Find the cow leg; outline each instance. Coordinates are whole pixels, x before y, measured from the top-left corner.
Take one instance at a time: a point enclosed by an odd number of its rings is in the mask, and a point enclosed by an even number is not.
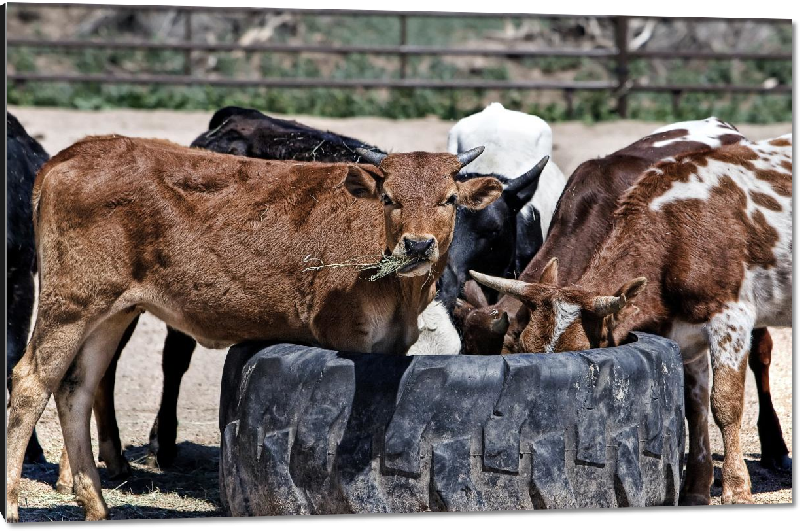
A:
[[[162,398],[158,414],[150,433],[150,449],[148,460],[151,465],[163,468],[170,466],[174,462],[177,452],[176,442],[177,434],[177,405],[182,378],[189,366],[196,343],[194,339],[168,326],[162,358],[163,382]]]
[[[27,344],[35,298],[34,277],[28,268],[22,269],[16,267],[10,263],[7,278],[7,388],[10,394],[13,385],[11,376],[11,372],[23,355]],[[46,460],[34,429],[27,445],[25,455],[25,463],[46,463]],[[9,262],[13,261],[13,253],[9,253]]]
[[[684,364],[684,393],[686,416],[688,424],[689,450],[686,466],[686,474],[679,501],[681,505],[708,505],[710,501],[710,490],[713,480],[713,466],[710,443],[708,423],[709,407],[709,361],[704,348],[693,360]]]
[[[784,441],[780,422],[773,405],[770,390],[769,369],[773,344],[769,331],[765,328],[753,330],[749,361],[749,365],[754,374],[759,402],[758,430],[761,446],[761,465],[767,468],[782,471],[790,471],[792,467],[792,461],[788,454],[788,449]]]
[[[56,393],[56,402],[70,466],[73,474],[73,485],[77,503],[84,507],[86,520],[100,520],[108,518],[108,509],[101,492],[100,481],[91,446],[90,419],[96,389],[113,357],[123,335],[134,316],[130,313],[126,312],[107,319],[94,329],[86,340],[61,382]]]
[[[117,347],[111,362],[106,370],[95,394],[93,408],[98,431],[99,447],[99,460],[105,462],[110,479],[122,479],[130,475],[130,466],[123,453],[115,411],[114,391],[115,387],[115,375],[119,358],[138,324],[138,315],[127,327]]]
[[[716,423],[721,430],[725,452],[722,473],[722,503],[752,503],[751,486],[748,470],[745,465],[740,444],[740,433],[744,402],[745,380],[748,354],[755,317],[755,309],[743,304],[734,304],[712,317],[706,328],[708,336],[713,376],[713,383],[711,397],[711,408]]]
[[[122,453],[118,427],[115,416],[114,396],[115,374],[117,362],[122,351],[129,340],[138,322],[137,315],[125,331],[113,358],[102,379],[95,394],[93,406],[98,431],[99,447],[99,460],[105,462],[111,479],[120,479],[130,475],[130,466]],[[73,478],[68,458],[66,447],[63,447],[59,465],[59,476],[55,486],[58,493],[67,494],[73,493]]]
[[[11,522],[18,521],[18,501],[19,487],[25,450],[36,423],[44,410],[49,398],[61,380],[63,375],[79,350],[87,323],[83,319],[75,320],[74,314],[61,315],[56,307],[40,302],[37,322],[32,339],[27,348],[26,352],[13,371],[13,388],[10,395],[8,415],[7,440],[7,520]],[[60,326],[42,330],[42,321],[67,323]]]
[[[59,473],[56,485],[56,491],[62,494],[71,494],[74,492],[73,487],[73,480],[71,468],[70,469],[66,445],[62,449],[59,465]]]

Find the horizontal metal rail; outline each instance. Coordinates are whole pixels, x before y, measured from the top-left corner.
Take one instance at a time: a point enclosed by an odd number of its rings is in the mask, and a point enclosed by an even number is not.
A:
[[[67,48],[82,49],[86,48],[162,50],[186,50],[228,52],[319,53],[324,54],[353,54],[357,53],[387,55],[419,55],[533,57],[574,57],[605,58],[617,56],[618,51],[610,49],[548,49],[502,48],[458,48],[435,46],[405,45],[385,46],[338,46],[299,44],[268,44],[242,45],[235,43],[157,42],[137,41],[58,40],[45,40],[30,38],[11,38],[6,41],[9,46],[20,46],[42,48]],[[641,58],[725,60],[792,60],[792,54],[780,52],[717,52],[650,50],[629,51],[628,58]]]
[[[12,38],[7,41],[9,46],[45,47],[64,48],[150,49],[161,50],[165,49],[228,52],[238,51],[246,52],[346,54],[416,55],[493,56],[590,57],[602,58],[615,56],[617,51],[604,49],[588,50],[540,50],[513,48],[492,49],[482,48],[458,48],[434,46],[405,45],[385,46],[338,46],[299,44],[258,44],[245,46],[235,43],[154,42],[134,41],[46,40],[26,38]]]
[[[309,87],[354,88],[418,88],[447,89],[452,88],[501,89],[577,90],[606,90],[615,88],[616,84],[612,82],[573,82],[517,81],[456,79],[448,80],[383,78],[369,79],[286,78],[203,78],[180,75],[132,75],[82,74],[59,74],[16,73],[6,76],[12,81],[64,82],[130,84],[165,84],[188,85],[243,86],[292,87],[297,88]]]
[[[584,91],[617,90],[617,84],[611,81],[568,82],[481,80],[462,79],[444,80],[418,79],[337,79],[315,78],[203,78],[181,75],[129,75],[16,73],[8,75],[9,81],[89,83],[175,85],[204,85],[244,87],[251,86],[298,88],[320,87],[341,88],[409,88],[450,89],[522,89]],[[774,87],[730,85],[639,85],[635,84],[626,88],[626,92],[719,92],[744,93],[791,93],[791,86],[779,85]]]
[[[216,12],[259,13],[275,12],[313,15],[340,16],[372,16],[399,17],[476,18],[509,18],[567,19],[586,18],[611,19],[619,15],[573,14],[520,13],[487,13],[465,12],[421,11],[356,10],[352,9],[311,9],[280,7],[194,6],[166,5],[130,5],[63,3],[25,4],[29,7],[34,6],[53,8],[65,8],[74,7],[121,10],[168,11],[176,10],[212,13]],[[629,18],[643,18],[663,20],[679,20],[732,22],[741,21],[761,23],[782,23],[791,24],[791,19],[769,18],[730,18],[679,16],[675,17],[647,16],[632,16]],[[22,6],[20,3],[10,2],[9,5]]]

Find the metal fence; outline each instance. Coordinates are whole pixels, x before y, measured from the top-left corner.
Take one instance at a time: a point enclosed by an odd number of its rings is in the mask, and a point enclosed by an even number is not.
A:
[[[611,49],[533,49],[520,47],[493,49],[408,45],[407,21],[411,17],[473,17],[546,19],[579,18],[575,15],[553,15],[355,10],[311,10],[280,8],[197,7],[185,6],[138,6],[103,4],[34,4],[39,7],[65,7],[76,6],[120,10],[177,11],[184,15],[183,42],[118,41],[98,40],[45,40],[33,38],[11,38],[6,41],[9,47],[84,49],[173,50],[183,51],[185,55],[184,72],[180,75],[51,74],[30,72],[15,72],[7,75],[9,82],[89,82],[123,84],[145,84],[280,87],[308,88],[314,87],[466,89],[512,89],[561,91],[565,98],[569,116],[573,111],[573,96],[576,91],[611,91],[617,103],[617,114],[626,118],[628,96],[635,92],[670,93],[676,110],[683,94],[689,92],[775,94],[791,94],[792,85],[689,85],[683,84],[641,85],[629,78],[629,62],[636,59],[761,60],[792,61],[792,53],[637,50],[629,50],[629,16],[598,16],[613,21],[615,47]],[[399,21],[398,44],[378,46],[339,46],[267,43],[249,45],[193,42],[192,29],[192,14],[197,12],[212,13],[287,13],[349,17],[370,16],[398,17]],[[192,72],[192,52],[210,52],[313,53],[343,55],[355,53],[398,56],[400,60],[399,78],[383,79],[267,78],[246,79],[198,77]],[[568,57],[613,60],[611,81],[553,81],[455,79],[451,80],[411,79],[407,78],[407,57],[412,56],[493,56],[521,58],[544,57]],[[791,24],[789,20],[771,19],[747,19],[751,22],[771,24]],[[720,19],[690,18],[695,21],[715,21]],[[670,18],[688,20],[688,16]]]

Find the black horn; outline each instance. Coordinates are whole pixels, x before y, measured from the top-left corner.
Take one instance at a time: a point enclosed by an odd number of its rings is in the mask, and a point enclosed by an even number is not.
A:
[[[356,148],[355,151],[364,161],[377,167],[379,167],[384,158],[388,155],[384,153],[371,151],[363,148]]]
[[[475,160],[478,156],[482,154],[485,148],[484,146],[478,146],[467,151],[459,153],[456,155],[459,161],[463,167]]]
[[[517,193],[532,184],[537,183],[542,172],[549,161],[550,157],[545,155],[533,168],[524,174],[512,180],[506,187],[506,191],[513,193]]]

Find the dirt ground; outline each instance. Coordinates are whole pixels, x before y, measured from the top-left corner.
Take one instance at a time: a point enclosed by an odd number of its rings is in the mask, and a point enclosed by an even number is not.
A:
[[[179,403],[179,456],[175,466],[163,472],[144,465],[149,430],[158,409],[162,379],[160,360],[166,329],[162,322],[145,313],[120,360],[117,375],[116,404],[121,437],[135,473],[125,482],[108,482],[101,466],[105,496],[114,519],[191,517],[220,515],[217,477],[219,436],[218,423],[219,384],[226,351],[198,348],[183,382]],[[129,111],[82,111],[10,107],[31,135],[37,137],[51,155],[86,135],[116,133],[124,135],[165,138],[187,145],[199,134],[205,131],[212,112]],[[71,498],[54,491],[62,439],[52,398],[37,427],[50,465],[25,465],[20,502],[22,521],[78,520],[82,513]],[[453,122],[431,119],[395,121],[376,118],[332,119],[298,116],[292,117],[310,125],[349,135],[393,151],[445,150],[447,133]],[[613,152],[665,124],[621,121],[591,126],[575,122],[554,125],[554,160],[567,176],[584,160]],[[759,467],[760,450],[756,425],[758,411],[753,376],[748,373],[742,443],[757,503],[792,503],[792,473],[774,473]],[[792,329],[773,329],[772,393],[790,453],[792,437]],[[769,138],[792,131],[791,123],[765,126],[743,125],[739,129],[752,140]],[[719,503],[723,448],[719,431],[712,423],[711,430],[717,484],[712,491],[715,503]]]

